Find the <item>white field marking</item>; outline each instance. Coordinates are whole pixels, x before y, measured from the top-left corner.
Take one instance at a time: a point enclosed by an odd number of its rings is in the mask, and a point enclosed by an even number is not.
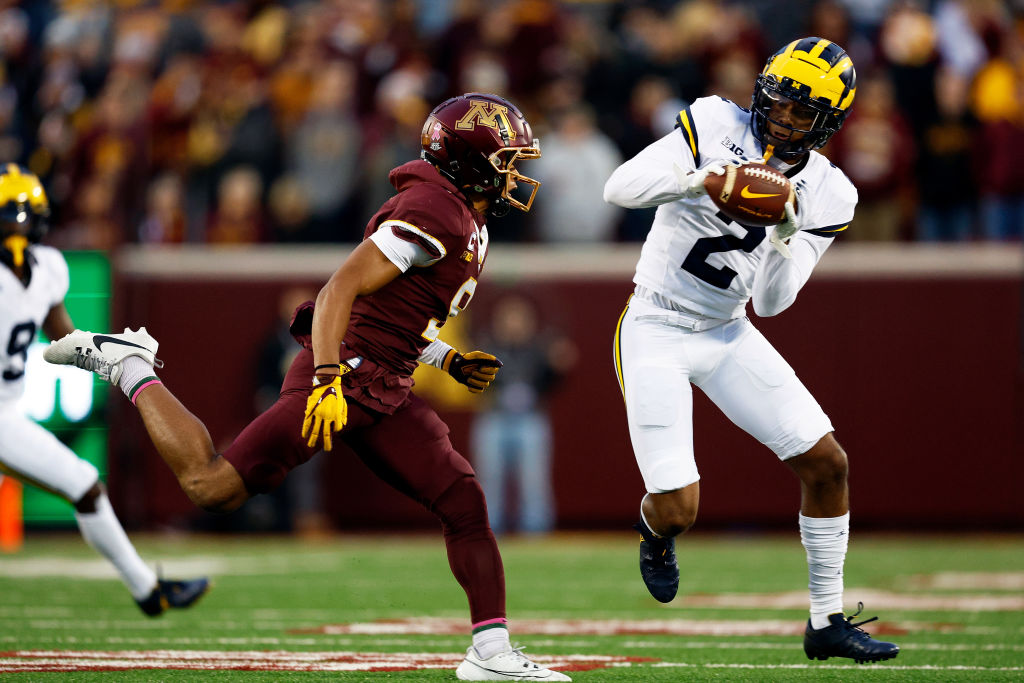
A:
[[[159,620],[146,620],[138,619],[29,619],[18,624],[22,629],[49,631],[61,629],[74,629],[88,632],[98,630],[114,630],[131,632],[144,630],[159,631],[166,629],[166,622]],[[256,631],[268,631],[279,632],[286,626],[279,622],[212,620],[204,620],[204,627],[212,630],[249,632]]]
[[[31,605],[12,606],[8,605],[6,606],[0,606],[0,619],[7,618],[23,618],[27,617],[38,618],[63,618],[73,616],[74,610],[68,607],[57,606]]]
[[[49,637],[34,637],[33,641],[65,645],[103,644],[109,646],[151,645],[158,644],[179,647],[212,646],[265,646],[288,647],[330,646],[347,647],[451,647],[453,639],[337,637],[331,638],[219,637],[131,637],[109,636],[86,637],[72,636],[53,636]],[[790,650],[794,645],[790,642],[771,643],[759,641],[730,641],[724,642],[671,640],[670,647],[676,649],[741,650]],[[1024,652],[1024,645],[1010,644],[914,643],[900,643],[901,650],[987,652],[1003,651]],[[601,647],[602,643],[596,640],[578,639],[571,640],[561,637],[557,639],[529,639],[528,646],[533,647],[580,649]],[[617,647],[628,649],[661,649],[667,646],[664,640],[632,640],[618,643]],[[16,643],[22,641],[22,636],[0,636],[0,643]]]
[[[667,646],[665,642],[641,641],[628,641],[616,644],[620,647],[630,649],[664,648],[668,646],[674,649],[741,650],[791,650],[795,647],[792,642],[778,643],[769,643],[757,641],[737,641],[721,642],[693,641],[673,641]],[[938,651],[993,652],[999,651],[1024,652],[1024,645],[1006,644],[981,644],[977,645],[960,643],[955,644],[937,643],[901,643],[899,644],[901,651],[917,650],[924,651]],[[565,641],[553,641],[549,644],[555,644],[571,648],[572,644]],[[549,643],[531,641],[531,645],[547,647]],[[588,644],[577,644],[576,647],[597,646],[596,641]]]
[[[215,556],[164,558],[159,561],[165,576],[232,575],[289,575],[310,573],[343,566],[346,560],[337,552],[313,552],[301,554],[301,561],[298,556],[282,555]],[[0,564],[0,578],[29,578],[52,577],[99,580],[117,579],[118,575],[114,567],[102,558],[93,557],[73,558],[64,556],[49,557],[7,558]]]
[[[166,650],[151,651],[75,652],[42,650],[0,653],[0,673],[143,669],[281,671],[393,671],[454,668],[462,660],[463,654],[439,653],[279,652],[170,651]],[[535,657],[539,664],[557,669],[576,671],[613,667],[761,670],[809,670],[814,669],[863,671],[863,666],[848,664],[769,664],[661,662],[645,658],[575,655]],[[993,667],[958,665],[901,665],[885,663],[877,665],[886,670],[913,671],[954,671],[1021,672],[1024,667]]]
[[[935,595],[904,593],[871,589],[847,588],[845,592],[845,602],[849,605],[855,605],[859,600],[886,610],[953,611],[1024,611],[1024,595]],[[792,591],[781,593],[743,594],[679,595],[669,607],[684,608],[790,609],[806,609],[808,600],[806,591]]]
[[[509,622],[510,630],[517,634],[558,635],[604,635],[653,634],[678,635],[803,635],[805,624],[799,620],[698,620],[664,619],[656,620],[516,619]],[[412,635],[464,634],[468,628],[464,619],[433,617],[421,617],[346,624],[328,624],[311,631],[331,635]],[[304,629],[297,629],[294,633],[309,633]]]
[[[540,619],[515,619],[508,622],[512,633],[557,636],[669,635],[678,636],[758,636],[765,635],[788,636],[802,636],[806,625],[803,619],[735,620],[654,619],[645,620]],[[456,618],[422,617],[418,618],[391,619],[343,624],[329,624],[313,629],[293,629],[291,634],[314,633],[329,635],[421,635],[462,634],[466,631],[465,620]],[[877,622],[869,631],[878,634],[904,634],[910,632],[963,632],[962,625],[903,621]]]
[[[283,628],[285,624],[300,622],[325,622],[337,617],[337,610],[319,609],[303,609],[287,610],[238,608],[235,612],[244,614],[247,619],[273,625],[267,628]],[[63,623],[71,623],[70,620],[77,611],[72,607],[25,604],[0,606],[0,619],[20,619],[59,620]],[[104,606],[97,605],[92,612],[98,616],[106,609],[106,614],[113,616],[120,612],[126,602],[115,605],[108,603]],[[150,620],[150,623],[158,626],[159,622]],[[373,614],[372,610],[364,610],[368,614]],[[249,627],[251,622],[245,622],[245,627]]]
[[[395,653],[327,652],[240,651],[172,650],[127,651],[83,651],[26,650],[0,653],[0,673],[143,669],[291,671],[392,671],[455,668],[464,657],[464,653]],[[540,655],[532,658],[540,665],[553,668],[580,671],[645,661],[655,661],[650,658],[598,655]]]
[[[642,664],[637,666],[648,666],[654,668],[693,668],[716,669],[783,670],[798,670],[821,669],[864,671],[864,665],[839,665],[814,663],[810,664],[756,664],[734,663],[711,663],[693,664],[682,662],[658,662],[650,664]],[[1011,672],[1024,671],[1024,667],[993,667],[958,665],[897,665],[885,662],[881,662],[874,664],[879,668],[874,670],[931,671],[970,671]]]
[[[949,590],[993,590],[1024,591],[1024,572],[939,572],[934,574],[915,575],[906,580],[906,584],[910,587],[918,589],[923,588]]]
[[[96,580],[118,579],[118,574],[113,565],[104,560],[96,558],[75,559],[66,557],[36,557],[34,558],[6,558],[0,565],[0,577],[9,578],[36,578],[51,577]],[[184,559],[180,558],[161,562],[161,567],[167,576],[188,576],[213,574],[220,575],[226,573],[226,566],[224,561],[218,558],[206,559]]]

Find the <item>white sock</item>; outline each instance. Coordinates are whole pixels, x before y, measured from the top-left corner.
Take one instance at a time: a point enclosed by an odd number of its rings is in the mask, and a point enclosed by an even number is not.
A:
[[[154,370],[152,365],[140,357],[136,356],[130,356],[121,361],[121,375],[118,381],[118,386],[134,404],[139,393],[146,387],[154,383],[161,383]]]
[[[810,613],[811,627],[817,629],[829,626],[828,615],[843,612],[843,569],[848,545],[850,516],[847,512],[844,516],[832,518],[812,518],[799,514],[799,524],[802,543],[806,550],[809,573]]]
[[[96,511],[92,513],[74,513],[82,535],[88,544],[109,560],[117,569],[135,600],[141,600],[149,596],[157,583],[156,574],[141,559],[122,528],[113,511],[106,494],[101,494],[96,502]]]
[[[507,651],[511,649],[511,644],[508,629],[503,625],[496,625],[496,626],[480,630],[474,632],[472,637],[473,641],[473,645],[479,657],[485,660],[499,653]]]
[[[645,494],[641,502],[640,513],[641,518],[643,522],[647,527],[651,531],[652,535],[658,538],[665,538],[663,536],[654,531],[646,518],[643,507],[643,501],[646,500],[648,494]]]

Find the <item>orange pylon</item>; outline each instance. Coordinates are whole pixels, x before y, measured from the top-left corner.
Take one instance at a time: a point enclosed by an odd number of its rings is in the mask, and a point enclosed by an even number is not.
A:
[[[9,476],[0,475],[0,552],[14,553],[21,549],[24,538],[24,527],[22,513],[22,486],[21,482]]]

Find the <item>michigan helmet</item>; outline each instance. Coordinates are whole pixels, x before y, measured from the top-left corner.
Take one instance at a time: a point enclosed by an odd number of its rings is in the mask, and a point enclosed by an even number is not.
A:
[[[15,266],[21,266],[24,261],[24,253],[29,243],[38,243],[46,233],[47,227],[46,220],[50,213],[49,204],[46,194],[38,177],[26,169],[16,164],[10,163],[4,166],[0,178],[0,255],[3,261]]]
[[[525,212],[529,210],[541,183],[519,173],[514,164],[521,159],[540,158],[540,141],[534,137],[530,126],[517,106],[494,94],[468,93],[450,99],[437,106],[426,119],[421,133],[421,158],[427,161],[462,191],[484,197],[490,201],[489,212],[496,216],[505,215],[511,206]]]
[[[828,40],[816,37],[808,37],[791,42],[769,58],[763,70],[757,77],[751,105],[752,113],[751,130],[763,147],[773,146],[773,154],[785,161],[795,160],[810,151],[822,147],[839,130],[850,111],[856,88],[856,73],[851,59],[840,46]],[[792,114],[788,124],[771,118],[773,106],[786,101],[793,102]],[[782,138],[767,129],[770,121],[774,130],[788,130],[787,137]]]

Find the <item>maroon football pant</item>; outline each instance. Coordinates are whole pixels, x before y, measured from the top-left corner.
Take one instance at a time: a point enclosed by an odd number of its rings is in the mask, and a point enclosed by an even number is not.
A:
[[[451,446],[446,425],[425,402],[412,394],[390,415],[380,413],[348,400],[348,423],[334,438],[350,447],[371,471],[394,488],[423,505],[441,520],[451,570],[468,595],[472,623],[505,617],[505,591],[502,561],[488,520],[485,500],[470,463]],[[223,456],[236,468],[252,495],[276,489],[290,470],[310,459],[319,450],[308,447],[300,434],[307,400],[311,390],[313,371],[312,352],[301,351],[286,375],[278,401],[245,428]]]

